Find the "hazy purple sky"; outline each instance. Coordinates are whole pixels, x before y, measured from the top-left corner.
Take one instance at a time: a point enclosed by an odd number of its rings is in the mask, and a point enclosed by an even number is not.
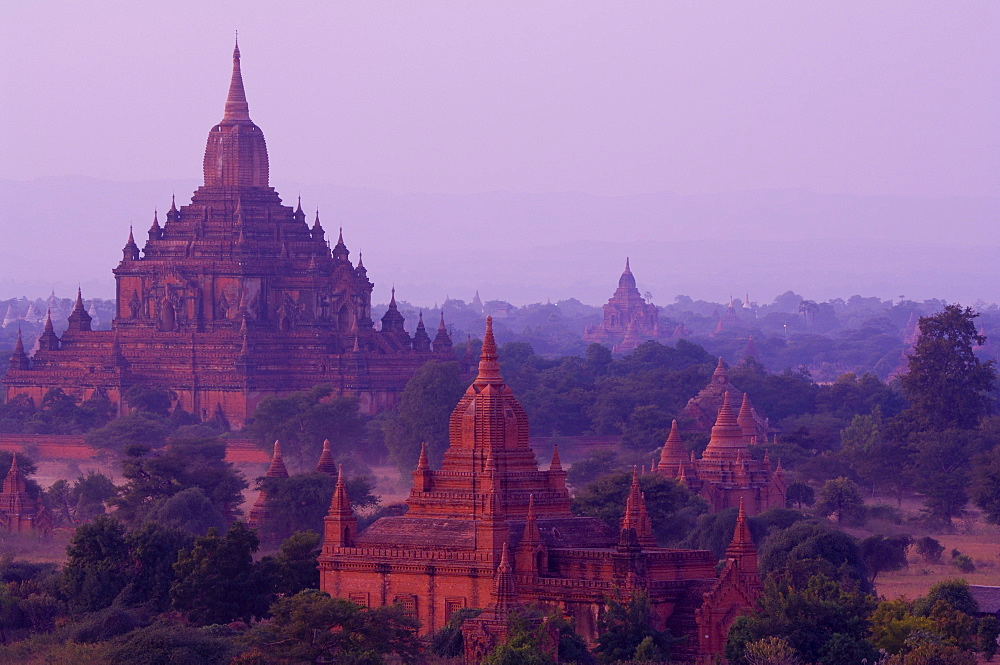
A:
[[[141,231],[174,190],[182,202],[198,183],[206,132],[220,119],[230,74],[233,33],[238,28],[251,115],[268,138],[272,183],[288,202],[301,190],[306,207],[321,206],[328,229],[343,224],[351,249],[363,249],[380,299],[394,281],[409,300],[429,304],[449,294],[469,300],[473,292],[518,303],[572,297],[599,304],[613,291],[625,255],[660,305],[679,293],[721,301],[741,292],[765,302],[789,288],[815,299],[862,295],[1000,301],[1000,195],[1000,2],[801,2],[591,2],[170,2],[0,2],[0,296],[68,292],[80,282],[93,296],[113,294],[111,273],[131,221]],[[65,180],[10,182],[79,175],[111,181]]]
[[[1000,2],[588,2],[170,2],[5,2],[0,5],[0,179],[76,174],[113,179],[189,178],[197,174],[207,129],[221,116],[234,29],[240,29],[245,79],[252,115],[268,137],[274,184],[320,182],[404,192],[573,191],[607,194],[670,191],[689,193],[795,187],[830,193],[960,195],[993,194],[1000,168]]]

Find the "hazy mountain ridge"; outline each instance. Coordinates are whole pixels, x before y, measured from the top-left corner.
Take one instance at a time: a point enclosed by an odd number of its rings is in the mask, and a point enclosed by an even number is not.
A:
[[[392,284],[411,302],[442,302],[447,295],[469,300],[477,288],[483,297],[522,303],[574,297],[591,304],[602,304],[613,292],[626,255],[630,255],[641,291],[650,291],[658,304],[668,304],[679,293],[719,301],[734,293],[765,303],[789,288],[815,300],[861,293],[886,297],[937,298],[967,302],[996,301],[995,220],[1000,218],[1000,197],[916,197],[819,194],[803,190],[763,190],[708,195],[652,194],[610,197],[571,192],[543,194],[496,192],[469,194],[420,194],[277,182],[275,187],[292,206],[300,190],[310,220],[317,206],[329,235],[342,225],[353,260],[363,251],[380,300]],[[141,247],[155,207],[164,213],[174,192],[182,205],[198,183],[193,180],[118,182],[79,177],[55,177],[28,181],[0,180],[0,210],[4,211],[0,297],[70,291],[81,283],[90,296],[113,297],[114,285],[110,271],[120,259],[130,222]]]

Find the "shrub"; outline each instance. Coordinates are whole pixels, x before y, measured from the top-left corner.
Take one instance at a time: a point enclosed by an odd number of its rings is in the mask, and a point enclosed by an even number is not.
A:
[[[940,563],[943,552],[945,548],[935,539],[929,536],[916,539],[916,552],[928,563]]]
[[[953,558],[952,562],[962,573],[971,573],[976,569],[973,560],[967,555],[963,554],[959,554]]]

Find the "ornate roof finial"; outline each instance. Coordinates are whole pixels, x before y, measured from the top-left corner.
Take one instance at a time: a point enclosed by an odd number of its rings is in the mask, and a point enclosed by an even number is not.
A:
[[[226,102],[223,121],[250,121],[249,111],[240,68],[240,53],[237,42],[233,54],[233,68],[230,86]]]
[[[740,498],[739,510],[732,540],[727,548],[726,553],[727,558],[740,558],[748,554],[756,555],[757,551],[752,539],[744,506],[743,498]]]
[[[496,343],[494,337],[492,325],[492,316],[487,316],[486,321],[486,325],[481,352],[477,382],[498,382],[502,381]]]
[[[429,465],[426,447],[426,443],[425,441],[421,443],[421,448],[417,465],[417,470],[424,470],[429,469]]]
[[[497,569],[493,594],[494,598],[493,610],[500,614],[505,614],[515,607],[517,603],[517,594],[514,580],[509,562],[508,546],[505,542],[502,549],[500,564]]]
[[[630,273],[630,262],[629,257],[626,257],[626,263],[624,272],[626,273]]]
[[[171,200],[171,206],[169,212],[174,212],[176,214],[177,210],[175,202],[175,195],[176,194],[172,193]]]
[[[333,458],[329,439],[324,439],[321,454],[318,461],[316,469],[319,472],[325,473],[332,475],[338,471],[338,468]]]
[[[331,503],[330,514],[338,513],[342,515],[346,515],[352,513],[349,497],[346,490],[345,475],[342,463],[338,467],[338,477]]]
[[[549,471],[554,471],[552,470],[561,471],[562,470],[561,463],[558,450],[558,443],[553,444],[553,451],[552,458],[550,464]]]
[[[272,459],[264,477],[272,477],[287,478],[289,475],[282,458],[281,447],[280,442],[276,440],[274,444]]]

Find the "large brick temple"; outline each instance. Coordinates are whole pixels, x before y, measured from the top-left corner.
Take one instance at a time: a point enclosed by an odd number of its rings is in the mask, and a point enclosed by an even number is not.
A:
[[[413,373],[430,359],[455,359],[443,319],[433,342],[420,321],[411,337],[393,300],[377,331],[371,316],[372,284],[359,254],[355,265],[341,233],[332,248],[317,214],[310,227],[300,205],[287,207],[269,183],[268,156],[263,132],[251,120],[243,84],[238,46],[234,51],[232,76],[223,118],[209,132],[203,163],[204,181],[186,206],[171,205],[162,224],[156,214],[141,251],[130,229],[120,264],[115,268],[117,308],[111,331],[95,331],[79,294],[65,334],[58,339],[49,321],[30,360],[21,346],[13,355],[3,383],[5,398],[27,393],[37,404],[49,388],[60,388],[81,400],[101,391],[116,403],[126,388],[139,383],[163,384],[178,393],[178,406],[204,419],[219,417],[235,427],[241,426],[262,397],[331,383],[339,394],[358,396],[363,412],[372,413],[392,405]]]
[[[618,287],[603,309],[603,321],[598,325],[588,327],[583,336],[584,341],[600,343],[610,347],[612,351],[622,353],[633,350],[646,339],[659,339],[661,335],[657,307],[651,302],[647,303],[637,288],[635,277],[631,271],[629,259],[627,257],[625,267],[619,281]]]
[[[750,608],[759,591],[756,557],[743,512],[721,576],[716,574],[714,557],[707,551],[660,548],[656,544],[638,479],[635,475],[619,530],[595,518],[574,516],[557,448],[547,470],[540,470],[529,442],[528,420],[523,409],[501,376],[491,321],[488,317],[477,376],[452,413],[449,428],[450,444],[439,470],[430,469],[425,450],[420,454],[405,516],[381,518],[360,533],[342,479],[338,483],[325,524],[324,540],[319,561],[322,591],[372,607],[398,603],[421,623],[421,635],[441,629],[458,608],[488,608],[485,620],[472,624],[466,636],[467,662],[479,662],[469,648],[481,656],[501,634],[505,611],[518,605],[536,605],[571,616],[581,635],[593,644],[606,598],[645,592],[659,626],[684,639],[672,648],[672,657],[685,662],[709,663],[722,650],[728,629],[737,616]]]

